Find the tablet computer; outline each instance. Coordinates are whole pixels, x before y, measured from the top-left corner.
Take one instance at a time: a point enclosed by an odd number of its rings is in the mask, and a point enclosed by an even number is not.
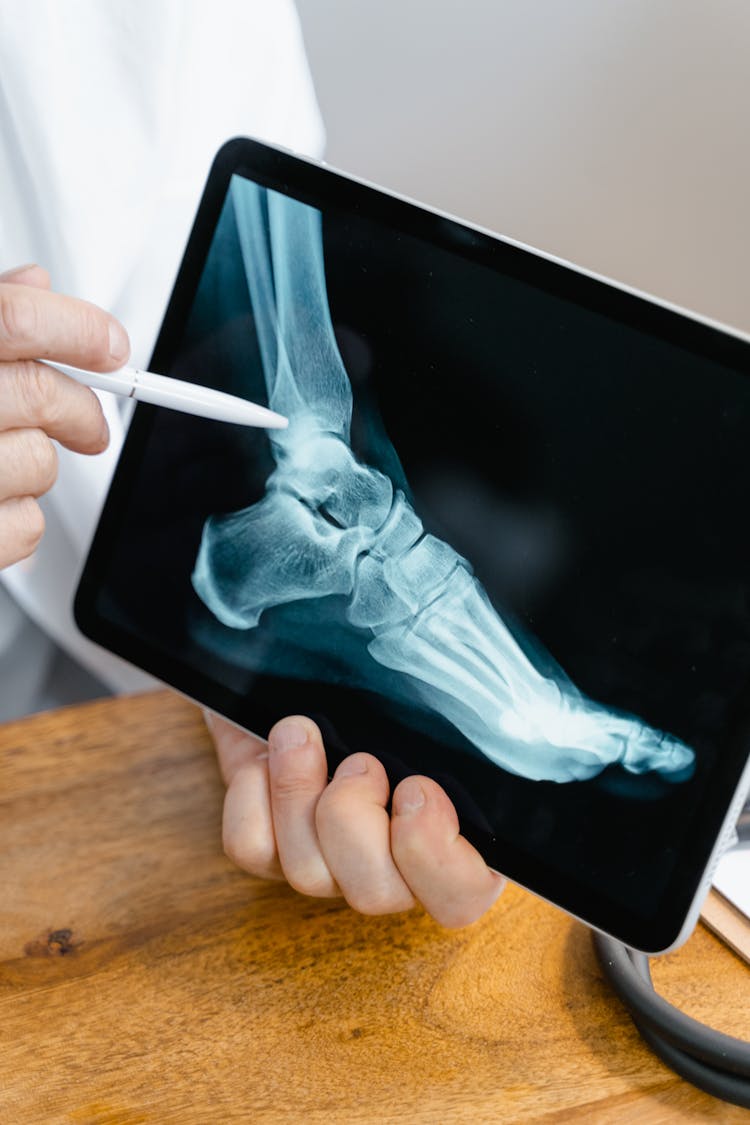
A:
[[[153,357],[151,369],[267,404],[291,420],[285,432],[224,425],[144,405],[137,408],[77,593],[76,618],[85,635],[261,736],[285,713],[306,713],[322,728],[331,770],[354,750],[382,759],[393,784],[412,772],[431,775],[457,807],[462,831],[493,868],[628,945],[651,952],[670,948],[691,931],[712,870],[747,789],[750,724],[750,344],[747,339],[532,250],[275,148],[241,138],[224,145],[213,165]]]

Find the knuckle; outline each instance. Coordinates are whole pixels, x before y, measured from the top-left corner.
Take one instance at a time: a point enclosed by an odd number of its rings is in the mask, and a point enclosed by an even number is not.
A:
[[[238,867],[251,874],[262,877],[267,875],[274,870],[276,858],[275,847],[272,841],[261,838],[259,834],[249,831],[246,825],[241,830],[224,828],[222,842],[224,852],[228,859]]]
[[[15,379],[17,391],[25,416],[44,425],[50,424],[55,414],[56,381],[45,369],[31,360],[19,362],[15,366]]]
[[[301,798],[308,798],[314,790],[310,777],[304,772],[298,769],[290,768],[273,775],[271,779],[271,790],[273,800],[283,804],[296,802]]]
[[[389,913],[388,909],[379,909],[379,900],[374,896],[361,892],[348,890],[346,894],[346,900],[349,906],[357,913],[367,916],[376,916],[382,914]]]
[[[81,304],[79,330],[81,351],[89,357],[91,362],[104,362],[108,360],[110,353],[108,323],[108,318],[105,313],[91,305]]]
[[[58,468],[58,460],[56,451],[52,442],[46,434],[40,429],[33,429],[28,432],[26,439],[27,455],[31,462],[33,477],[39,493],[47,492],[56,480]]]
[[[16,345],[34,341],[38,322],[37,311],[32,292],[27,293],[23,291],[23,287],[14,287],[10,292],[0,286],[0,342]]]
[[[398,896],[384,888],[370,887],[349,890],[346,895],[347,903],[358,913],[369,916],[378,916],[397,912],[408,908],[412,903],[401,904],[402,896]]]
[[[320,871],[319,867],[303,867],[287,872],[286,868],[284,872],[290,886],[299,893],[313,898],[328,898],[338,894],[332,879],[327,873]]]
[[[35,499],[29,497],[23,497],[18,502],[16,512],[16,521],[18,536],[19,548],[24,551],[23,557],[27,557],[38,545],[43,535],[45,526],[44,514]]]

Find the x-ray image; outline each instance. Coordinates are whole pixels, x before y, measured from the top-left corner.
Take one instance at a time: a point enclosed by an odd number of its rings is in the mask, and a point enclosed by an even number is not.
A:
[[[392,466],[391,476],[357,460],[351,449],[352,387],[337,345],[328,305],[320,213],[309,205],[235,177],[230,193],[255,322],[269,406],[289,417],[289,429],[268,432],[274,466],[262,499],[235,513],[212,515],[206,522],[192,579],[196,592],[220,622],[234,629],[253,630],[269,608],[295,602],[296,643],[310,650],[309,678],[325,680],[331,641],[305,612],[305,602],[337,595],[345,600],[345,620],[364,639],[350,678],[387,694],[380,669],[389,669],[408,680],[410,698],[443,717],[492,762],[527,779],[568,782],[593,778],[607,766],[618,765],[634,775],[654,771],[667,781],[684,781],[693,771],[694,752],[679,739],[586,699],[561,669],[544,675],[512,634],[473,573],[471,564],[447,543],[426,531],[412,503],[408,481],[382,427],[378,427],[382,458]]]
[[[442,786],[458,811],[461,830],[494,867],[551,898],[590,918],[589,896],[640,916],[655,912],[679,873],[679,854],[703,818],[710,780],[742,752],[750,711],[750,537],[746,530],[750,379],[664,329],[650,330],[648,317],[577,287],[573,270],[554,278],[533,255],[471,244],[471,232],[433,216],[396,211],[379,197],[340,193],[277,173],[232,170],[203,208],[153,361],[154,369],[269,405],[289,418],[288,430],[267,432],[139,406],[128,439],[87,586],[92,634],[192,697],[262,735],[284,714],[308,714],[322,729],[330,771],[355,750],[378,756],[393,785],[409,774],[429,774]]]

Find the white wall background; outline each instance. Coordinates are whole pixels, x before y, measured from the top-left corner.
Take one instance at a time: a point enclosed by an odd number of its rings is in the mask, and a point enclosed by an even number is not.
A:
[[[310,61],[328,131],[328,162],[455,213],[750,331],[750,6],[743,0],[327,0],[298,0]]]

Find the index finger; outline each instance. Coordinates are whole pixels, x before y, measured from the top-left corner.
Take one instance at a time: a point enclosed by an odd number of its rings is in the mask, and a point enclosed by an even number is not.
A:
[[[84,368],[106,371],[121,367],[129,357],[130,347],[126,332],[116,319],[91,303],[27,285],[0,282],[0,361],[12,361],[22,359],[50,359]]]
[[[204,719],[214,739],[219,765],[227,790],[224,805],[222,834],[224,850],[228,857],[241,868],[257,876],[278,879],[283,877],[277,854],[270,801],[267,742],[240,729],[212,712],[204,711]]]

